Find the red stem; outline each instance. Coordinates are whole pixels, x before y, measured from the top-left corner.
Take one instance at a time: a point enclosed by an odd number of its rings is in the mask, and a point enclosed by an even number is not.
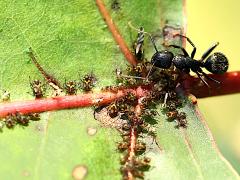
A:
[[[102,16],[106,23],[116,42],[119,46],[119,47],[127,60],[130,64],[135,66],[137,63],[135,56],[134,56],[130,50],[122,37],[113,21],[106,8],[102,0],[96,0],[96,3]]]
[[[66,96],[50,98],[40,99],[34,100],[22,101],[6,103],[2,103],[0,106],[0,117],[4,117],[10,114],[18,112],[24,114],[26,114],[36,112],[42,112],[55,110],[66,109],[82,107],[85,107],[97,105],[103,105],[108,104],[116,99],[117,99],[123,96],[128,92],[132,92],[134,94],[138,97],[142,97],[146,93],[146,89],[144,88],[151,88],[149,87],[144,87],[139,86],[139,87],[120,90],[119,89],[116,93],[112,92],[102,92],[97,94],[95,93],[76,95],[70,96]]]
[[[229,94],[238,93],[240,92],[240,71],[237,71],[233,72],[229,72],[222,75],[219,75],[209,74],[210,77],[215,79],[221,82],[220,86],[215,83],[213,83],[208,80],[208,84],[209,83],[211,88],[210,89],[202,84],[201,80],[198,78],[190,76],[187,77],[183,84],[186,91],[189,92],[199,98],[209,97],[214,96],[225,95]]]

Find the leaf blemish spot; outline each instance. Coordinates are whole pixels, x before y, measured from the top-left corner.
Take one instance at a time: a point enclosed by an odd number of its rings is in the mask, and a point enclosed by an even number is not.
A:
[[[30,172],[26,170],[25,169],[22,173],[23,176],[28,177],[30,176]]]
[[[40,132],[44,132],[44,127],[40,124],[38,124],[35,126],[35,130]]]
[[[88,135],[93,136],[97,133],[97,129],[93,127],[88,127],[87,130]]]
[[[88,170],[86,166],[84,165],[78,165],[75,167],[74,168],[72,172],[72,176],[74,180],[81,180],[85,179],[86,175],[87,177]]]

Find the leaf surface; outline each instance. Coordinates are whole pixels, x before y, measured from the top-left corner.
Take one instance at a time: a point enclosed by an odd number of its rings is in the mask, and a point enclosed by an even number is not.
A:
[[[94,72],[98,78],[97,90],[104,86],[114,84],[114,69],[119,66],[125,67],[127,63],[119,50],[99,13],[94,1],[77,0],[67,1],[34,1],[20,0],[16,2],[1,1],[0,30],[0,82],[1,88],[11,91],[11,101],[34,98],[30,95],[29,79],[44,79],[26,55],[26,51],[30,46],[37,54],[41,65],[51,74],[62,82],[77,79],[87,73]],[[93,118],[93,108],[83,108],[81,109],[67,110],[43,113],[41,121],[32,123],[27,128],[16,127],[12,130],[4,129],[1,134],[0,149],[0,161],[3,162],[0,169],[2,179],[21,179],[25,178],[34,179],[71,179],[74,167],[81,165],[87,166],[88,172],[87,179],[121,179],[119,158],[121,154],[117,152],[116,144],[120,139],[120,135],[116,129],[104,128]],[[146,174],[146,179],[190,179],[194,178],[201,179],[237,179],[237,174],[225,160],[218,153],[212,141],[210,133],[197,114],[194,107],[190,103],[186,103],[182,110],[187,113],[189,124],[187,129],[174,129],[175,123],[166,121],[166,116],[160,112],[156,127],[157,136],[156,141],[158,145],[149,137],[145,137],[149,147],[145,155],[152,158],[151,168]],[[144,26],[145,30],[152,33],[159,33],[165,22],[173,26],[183,27],[183,5],[181,0],[171,0],[158,1],[154,0],[128,1],[120,1],[120,11],[111,10],[111,0],[105,2],[122,34],[130,46],[137,33],[126,25],[130,21],[137,26]],[[146,54],[149,60],[154,51],[151,44],[146,42]],[[87,132],[88,128],[95,128],[98,132],[91,137]],[[50,95],[50,88],[47,93]]]

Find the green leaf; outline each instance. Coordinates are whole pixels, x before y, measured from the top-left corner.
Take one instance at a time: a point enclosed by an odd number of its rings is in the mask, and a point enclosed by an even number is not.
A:
[[[94,72],[99,80],[96,90],[107,85],[114,85],[114,69],[119,66],[125,67],[127,63],[119,50],[99,13],[94,1],[77,0],[67,1],[35,1],[20,0],[16,2],[2,1],[0,8],[1,12],[0,17],[0,82],[1,88],[10,91],[12,101],[18,100],[33,99],[30,93],[29,79],[44,79],[26,55],[26,51],[30,46],[38,54],[40,63],[48,72],[61,81],[79,79],[79,75],[83,75],[90,72]],[[25,128],[17,126],[13,130],[3,129],[0,143],[1,179],[21,179],[25,178],[36,179],[71,179],[74,168],[79,165],[87,166],[87,179],[120,179],[121,177],[119,161],[121,154],[117,152],[116,144],[120,139],[120,135],[117,130],[110,128],[105,128],[93,118],[93,108],[85,108],[81,109],[66,110],[42,113],[40,122],[34,122]],[[195,178],[202,179],[237,179],[238,175],[219,153],[212,140],[211,134],[190,103],[186,103],[182,110],[187,113],[189,125],[187,129],[176,129],[174,122],[168,122],[165,115],[161,114],[157,119],[156,131],[158,147],[151,136],[145,138],[148,148],[145,155],[152,158],[150,171],[146,172],[146,179],[191,179]],[[164,21],[173,26],[182,27],[183,11],[182,0],[161,0],[120,1],[120,10],[116,11],[110,10],[111,0],[105,2],[121,32],[130,46],[137,34],[126,25],[130,21],[137,26],[143,25],[147,32],[156,33],[161,29]],[[150,43],[147,43],[146,53],[149,60],[154,50]],[[88,127],[98,130],[95,135],[88,135]]]

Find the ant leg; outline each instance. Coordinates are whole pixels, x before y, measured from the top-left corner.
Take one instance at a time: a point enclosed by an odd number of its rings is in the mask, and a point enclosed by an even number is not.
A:
[[[192,53],[191,54],[191,58],[193,59],[195,55],[196,51],[196,47],[190,39],[191,38],[189,38],[185,36],[180,34],[177,34],[173,36],[179,36],[187,39],[188,42],[192,45],[193,49]]]
[[[210,88],[210,87],[206,81],[204,80],[199,72],[195,72],[197,75],[205,85],[209,88]]]
[[[184,55],[185,56],[189,57],[189,55],[186,50],[182,47],[177,45],[169,45],[169,47],[178,48],[176,49],[181,49]]]
[[[200,72],[204,75],[203,76],[212,81],[218,84],[221,84],[221,82],[210,77],[205,73],[204,72]]]
[[[202,55],[202,56],[200,60],[202,63],[206,57],[219,45],[219,42],[218,42],[214,44]]]

